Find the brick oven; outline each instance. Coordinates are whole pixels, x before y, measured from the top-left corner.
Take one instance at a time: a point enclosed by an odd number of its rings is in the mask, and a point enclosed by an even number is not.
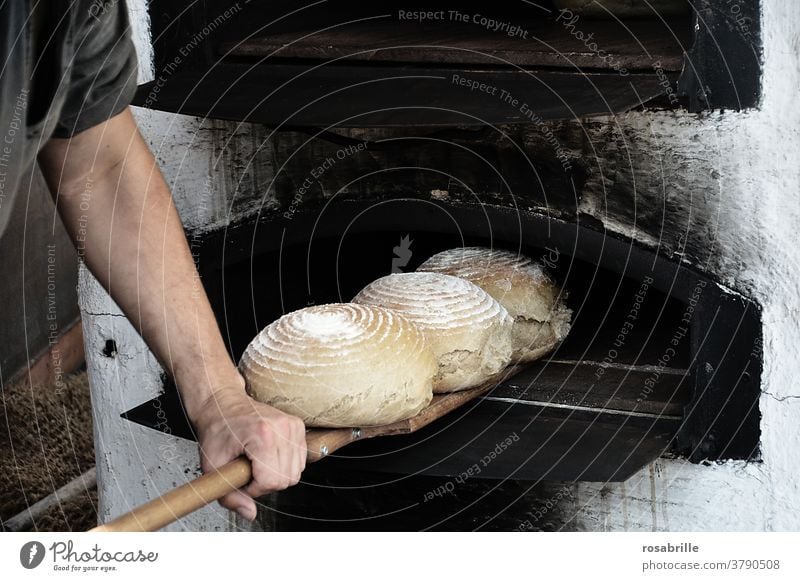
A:
[[[780,354],[772,292],[766,282],[781,255],[780,230],[764,228],[776,191],[763,192],[759,179],[773,179],[774,158],[742,142],[774,127],[768,81],[774,79],[767,25],[777,27],[786,2],[764,0],[763,5],[695,0],[682,8],[629,18],[582,14],[552,3],[504,2],[495,6],[398,3],[368,9],[332,2],[301,8],[283,1],[261,6],[216,1],[179,13],[167,3],[131,4],[143,65],[136,115],[173,189],[200,272],[234,358],[261,328],[287,311],[313,304],[348,300],[366,283],[389,272],[410,271],[435,252],[460,245],[490,245],[533,255],[544,262],[567,292],[575,317],[572,333],[558,350],[469,406],[412,435],[356,443],[306,470],[301,485],[263,500],[256,528],[267,530],[639,530],[780,528],[781,515],[754,509],[737,518],[724,513],[725,500],[744,493],[765,508],[754,480],[777,477],[785,468],[773,443],[786,435],[769,418],[788,417],[791,395],[770,357]],[[94,405],[101,519],[111,518],[198,474],[197,448],[173,389],[139,338],[92,278],[83,272],[80,287]],[[216,505],[172,525],[175,530],[230,530],[250,528]]]

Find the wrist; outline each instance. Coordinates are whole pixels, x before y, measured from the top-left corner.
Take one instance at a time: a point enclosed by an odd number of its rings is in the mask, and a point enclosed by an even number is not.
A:
[[[230,397],[245,396],[245,382],[238,369],[231,363],[215,367],[201,365],[191,370],[182,371],[176,369],[174,378],[185,409],[190,420],[194,423],[200,420],[202,415],[210,409],[218,408],[222,400],[226,400]]]

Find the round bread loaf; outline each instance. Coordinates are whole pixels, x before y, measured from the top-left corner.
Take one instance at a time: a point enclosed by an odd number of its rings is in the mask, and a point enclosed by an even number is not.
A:
[[[400,313],[421,328],[438,363],[438,369],[434,379],[433,391],[437,393],[463,390],[479,385],[504,369],[510,361],[512,319],[504,308],[484,291],[466,280],[443,274],[414,272],[388,275],[368,285],[352,300],[357,303],[385,307]]]
[[[387,309],[353,304],[330,304],[308,307],[285,315],[262,330],[248,346],[240,360],[240,369],[246,381],[248,393],[255,399],[301,418],[309,426],[324,427],[369,426],[386,424],[412,417],[429,404],[432,398],[432,381],[436,368],[436,362],[421,330],[407,319]]]
[[[468,280],[480,287],[505,307],[514,320],[512,336],[513,351],[512,362],[516,363],[529,362],[540,358],[558,345],[569,331],[572,312],[564,304],[561,298],[561,291],[552,281],[540,264],[534,262],[529,258],[512,252],[478,247],[449,249],[431,257],[418,268],[418,272],[432,272],[448,274]]]

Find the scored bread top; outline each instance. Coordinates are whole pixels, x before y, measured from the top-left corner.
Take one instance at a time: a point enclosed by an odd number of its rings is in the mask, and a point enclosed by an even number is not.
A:
[[[468,326],[474,328],[487,327],[508,316],[506,309],[482,289],[467,280],[446,274],[422,272],[392,274],[381,278],[366,286],[352,301],[356,303],[374,305],[397,310],[410,320],[424,329],[452,329]]]
[[[480,385],[506,367],[511,359],[513,320],[505,308],[485,291],[467,280],[444,274],[414,272],[388,275],[366,286],[353,300],[358,303],[376,305],[398,311],[421,329],[437,361],[438,369],[433,381],[433,390],[437,393],[456,391]]]
[[[396,354],[400,351],[420,351],[425,349],[425,339],[419,328],[402,316],[385,308],[347,303],[337,303],[308,307],[285,315],[261,331],[253,340],[242,357],[242,366],[264,368],[264,372],[285,371],[294,366],[313,368],[329,366],[341,366],[343,360],[358,357],[359,361],[367,363],[372,359],[378,360],[386,356],[386,350]]]
[[[247,384],[247,391],[253,398],[301,418],[308,426],[329,427],[380,425],[414,416],[430,402],[436,362],[423,331],[403,316],[381,307],[352,304],[329,304],[309,307],[285,315],[264,328],[250,343],[242,356],[239,366]]]
[[[432,256],[418,268],[418,272],[432,272],[443,273],[466,279],[480,287],[502,304],[512,316],[524,316],[531,319],[543,321],[551,317],[553,308],[560,309],[559,298],[563,298],[561,291],[551,280],[542,265],[525,256],[510,251],[477,247],[467,247],[447,250]]]
[[[510,291],[510,282],[509,277],[520,276],[528,277],[543,284],[549,283],[550,279],[541,265],[532,261],[529,257],[505,250],[480,247],[465,247],[449,249],[434,255],[427,260],[418,268],[418,272],[438,272],[464,278],[473,282],[480,281],[508,281]]]

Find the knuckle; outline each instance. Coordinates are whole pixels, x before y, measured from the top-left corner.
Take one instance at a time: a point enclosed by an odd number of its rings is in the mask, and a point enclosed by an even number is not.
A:
[[[277,431],[279,431],[282,435],[286,436],[291,434],[293,422],[291,417],[286,415],[282,415],[274,420],[274,424]]]
[[[253,488],[254,496],[259,496],[263,495],[283,489],[280,485],[280,481],[274,478],[266,478],[257,482],[255,487]]]
[[[271,465],[267,465],[261,462],[254,463],[253,478],[253,488],[261,494],[269,492],[275,489],[279,475],[276,474],[274,469]]]
[[[253,498],[257,498],[264,495],[268,494],[274,491],[273,487],[261,485],[259,485],[252,487],[249,491]]]
[[[248,494],[254,497],[259,496],[268,492],[269,492],[269,482],[262,476],[255,477],[246,490]]]
[[[255,432],[258,439],[264,442],[268,443],[272,441],[274,437],[273,428],[269,422],[265,420],[259,420],[255,428]]]
[[[305,430],[306,428],[304,423],[301,419],[296,417],[291,417],[291,423],[295,433],[303,435],[305,434]]]

